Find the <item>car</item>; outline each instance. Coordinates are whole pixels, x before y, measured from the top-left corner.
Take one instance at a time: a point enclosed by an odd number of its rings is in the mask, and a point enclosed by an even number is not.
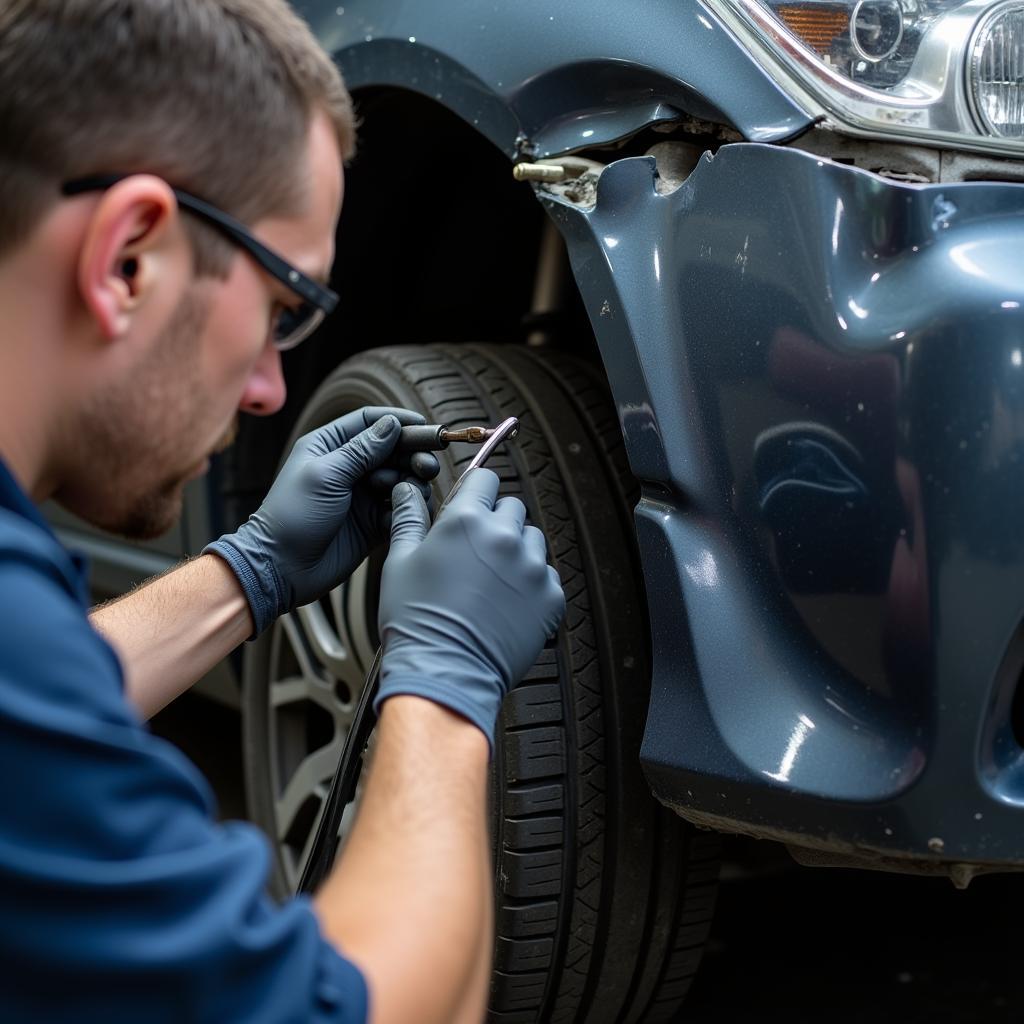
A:
[[[313,341],[284,357],[290,399],[281,417],[249,421],[209,478],[192,486],[183,531],[158,551],[114,542],[62,518],[64,538],[94,555],[97,591],[110,593],[192,551],[254,510],[294,437],[361,404],[401,404],[454,427],[520,416],[522,434],[490,463],[544,531],[568,596],[566,623],[504,707],[490,780],[497,932],[489,1014],[492,1022],[676,1021],[713,917],[720,834],[742,833],[785,844],[798,862],[946,876],[962,887],[976,874],[1024,866],[1024,530],[1024,80],[1024,5],[1017,0],[659,0],[644,3],[312,0],[295,4],[342,68],[363,120],[358,154],[348,170],[334,281],[343,301]],[[216,689],[241,708],[250,814],[271,836],[277,894],[294,891],[377,641],[375,614],[382,552],[327,598],[279,621],[222,672]],[[436,485],[442,497],[474,451],[453,443]]]

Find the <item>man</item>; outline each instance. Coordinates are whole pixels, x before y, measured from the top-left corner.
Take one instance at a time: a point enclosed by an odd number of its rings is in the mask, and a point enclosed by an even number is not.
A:
[[[278,349],[300,340],[332,302],[326,288],[353,124],[348,99],[333,66],[282,0],[4,0],[0,12],[0,510],[0,1001],[3,1020],[479,1022],[484,1012],[492,937],[485,804],[489,745],[502,695],[525,673],[563,612],[564,600],[541,538],[516,499],[498,499],[495,475],[478,470],[431,532],[420,479],[408,472],[393,492],[392,542],[382,581],[380,625],[385,647],[375,759],[355,826],[337,867],[315,899],[274,907],[263,892],[269,861],[266,844],[249,825],[216,825],[206,785],[180,754],[148,733],[141,721],[277,616],[337,585],[387,533],[386,488],[402,470],[393,457],[400,422],[418,421],[405,410],[362,410],[300,440],[258,514],[194,560],[86,619],[83,573],[46,527],[34,504],[52,497],[93,523],[137,537],[158,534],[178,515],[184,481],[202,472],[239,412],[270,414],[285,401]]]

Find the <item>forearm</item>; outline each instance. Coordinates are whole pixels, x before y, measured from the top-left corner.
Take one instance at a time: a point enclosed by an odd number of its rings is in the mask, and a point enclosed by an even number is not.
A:
[[[481,939],[476,954],[471,978],[458,1014],[452,1016],[452,1024],[481,1024],[485,1016],[491,981],[494,944],[494,881],[490,850],[490,836],[486,833],[483,838],[483,848],[482,855],[486,870],[482,879],[482,898],[484,909],[484,922],[481,932]]]
[[[373,1024],[393,1024],[414,1020],[421,1024],[449,1024],[454,1020],[482,1020],[485,1012],[486,984],[492,941],[490,862],[486,822],[487,740],[479,730],[460,717],[419,697],[399,696],[383,704],[369,777],[354,826],[335,869],[316,897],[315,904],[325,936],[362,969],[370,985]]]
[[[90,617],[93,625],[110,642],[120,656],[125,671],[126,694],[144,717],[149,717],[180,694],[214,666],[252,633],[252,620],[247,601],[233,572],[219,557],[206,554],[152,580],[127,595],[94,610]]]

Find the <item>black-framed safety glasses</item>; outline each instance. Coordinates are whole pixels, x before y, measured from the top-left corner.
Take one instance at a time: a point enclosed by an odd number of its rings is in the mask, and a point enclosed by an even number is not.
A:
[[[204,219],[251,256],[263,270],[282,283],[301,300],[299,305],[283,308],[276,318],[272,330],[272,342],[277,349],[283,351],[293,348],[310,335],[339,303],[338,295],[303,273],[255,238],[241,222],[204,200],[183,190],[170,186],[180,207]],[[63,184],[60,191],[67,197],[89,192],[106,190],[131,175],[125,174],[106,174],[80,178]]]

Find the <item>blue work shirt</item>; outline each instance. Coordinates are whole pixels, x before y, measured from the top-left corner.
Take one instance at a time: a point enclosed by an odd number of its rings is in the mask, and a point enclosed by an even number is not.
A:
[[[265,838],[252,825],[215,823],[213,797],[203,777],[177,749],[151,734],[124,698],[122,668],[112,648],[92,629],[87,619],[88,593],[83,568],[63,547],[0,461],[0,1018],[5,1022],[196,1022],[363,1022],[367,1015],[367,989],[361,973],[322,938],[308,901],[298,898],[279,908],[265,894],[271,855]]]

